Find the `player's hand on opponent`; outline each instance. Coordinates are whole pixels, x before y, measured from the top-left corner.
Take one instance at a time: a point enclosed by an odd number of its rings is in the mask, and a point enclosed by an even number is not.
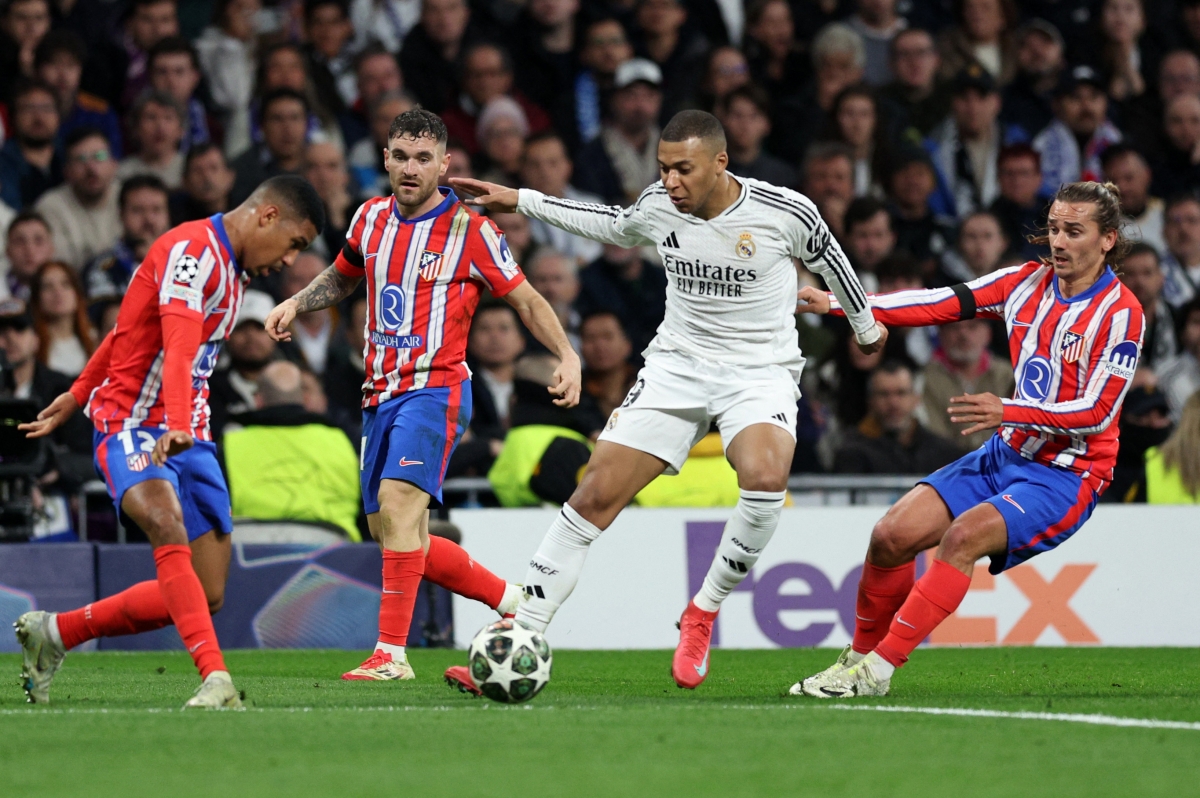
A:
[[[553,400],[556,405],[569,408],[577,405],[581,395],[582,383],[580,358],[572,351],[567,357],[561,360],[553,375],[554,383],[546,389],[557,398]]]
[[[811,313],[821,315],[827,315],[831,308],[831,302],[828,294],[812,286],[804,286],[798,290],[796,313]]]
[[[65,392],[56,397],[53,402],[39,413],[35,421],[18,425],[18,430],[25,431],[27,438],[40,438],[48,435],[67,421],[79,406],[74,396],[69,392]]]
[[[978,432],[997,428],[1001,425],[1003,417],[1003,403],[999,397],[990,393],[968,394],[951,398],[948,412],[953,423],[966,423],[971,425],[960,433],[965,436]]]
[[[278,304],[270,313],[265,324],[265,329],[270,338],[278,342],[291,341],[291,334],[288,328],[296,317],[298,304],[292,297]]]
[[[518,190],[501,185],[468,178],[452,178],[448,181],[454,189],[473,198],[467,200],[467,204],[484,207],[489,211],[505,213],[511,213],[516,211],[518,202]]]
[[[881,322],[876,322],[876,328],[879,332],[879,336],[876,340],[869,344],[864,344],[856,340],[856,344],[863,353],[869,355],[881,352],[885,347],[888,337],[888,329]]]
[[[181,453],[191,448],[195,444],[192,436],[186,432],[178,430],[169,430],[159,438],[152,452],[151,458],[154,465],[159,467],[163,466],[168,458]]]

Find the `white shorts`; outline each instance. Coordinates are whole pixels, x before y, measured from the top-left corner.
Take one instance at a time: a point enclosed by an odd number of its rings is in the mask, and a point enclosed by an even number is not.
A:
[[[713,421],[717,424],[725,450],[740,431],[751,425],[765,423],[783,428],[795,438],[799,389],[791,371],[781,365],[742,367],[702,360],[675,350],[651,352],[621,406],[614,410],[599,438],[648,453],[668,463],[666,474],[677,474],[692,447],[707,434]]]

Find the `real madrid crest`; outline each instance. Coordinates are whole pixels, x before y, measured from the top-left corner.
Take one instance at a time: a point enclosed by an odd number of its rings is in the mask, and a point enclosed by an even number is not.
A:
[[[750,232],[742,232],[739,236],[735,249],[737,255],[744,259],[750,259],[756,254],[756,246]]]

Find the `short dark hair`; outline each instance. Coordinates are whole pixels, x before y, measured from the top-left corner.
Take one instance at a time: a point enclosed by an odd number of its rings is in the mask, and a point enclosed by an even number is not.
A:
[[[194,68],[199,72],[200,66],[197,51],[188,40],[180,36],[171,36],[161,40],[151,47],[147,56],[147,64],[148,68],[152,67],[156,58],[165,55],[174,55],[183,54],[189,57]]]
[[[746,84],[729,91],[719,102],[719,108],[722,113],[727,113],[735,100],[741,99],[751,103],[765,116],[770,116],[770,98],[762,88],[753,84]]]
[[[375,41],[372,41],[354,56],[352,64],[353,72],[356,74],[364,62],[369,59],[380,56],[386,56],[392,59],[399,69],[399,63],[394,54],[389,51],[381,44]]]
[[[806,176],[813,163],[825,162],[837,159],[845,159],[852,167],[855,161],[855,152],[848,144],[838,141],[817,141],[810,145],[806,150],[801,164],[802,170]]]
[[[268,91],[263,96],[260,103],[260,114],[263,119],[267,115],[269,107],[274,103],[286,100],[293,100],[301,104],[306,114],[311,111],[308,100],[303,93],[287,87],[279,87]]]
[[[123,212],[129,195],[136,191],[143,190],[154,190],[160,192],[164,198],[169,198],[169,189],[159,176],[151,174],[137,174],[125,180],[122,185],[119,194],[119,207]]]
[[[496,51],[500,55],[502,68],[507,73],[511,74],[514,70],[512,57],[507,48],[498,43],[488,40],[482,40],[469,45],[462,51],[459,62],[459,74],[465,74],[467,60],[476,52],[482,49],[488,49]]]
[[[5,232],[6,237],[12,234],[12,232],[17,226],[29,223],[36,223],[41,225],[48,233],[52,232],[49,223],[41,213],[35,210],[30,209],[26,209],[17,213],[9,224]]]
[[[1041,154],[1035,149],[1027,143],[1016,143],[1001,148],[997,157],[997,165],[1001,164],[1005,161],[1017,158],[1027,158],[1033,161],[1040,173],[1041,169]]]
[[[336,6],[345,18],[349,18],[348,4],[343,0],[305,0],[303,10],[305,23],[311,23],[312,17],[317,9],[327,6]]]
[[[81,126],[71,130],[67,135],[64,141],[63,151],[68,152],[85,140],[95,137],[101,139],[111,151],[112,145],[104,131],[97,127],[93,126]]]
[[[228,162],[221,147],[214,142],[209,141],[198,144],[195,144],[190,147],[185,155],[184,164],[184,173],[186,173],[194,161],[210,152],[215,151],[222,155],[222,160]]]
[[[908,374],[911,380],[915,378],[915,374],[913,368],[902,360],[894,359],[886,360],[873,370],[868,377],[868,394],[872,392],[874,379],[878,375],[894,375],[902,372]]]
[[[876,265],[874,272],[878,281],[907,279],[923,281],[924,275],[921,263],[906,251],[897,251],[886,256]]]
[[[438,144],[445,145],[448,140],[448,133],[445,125],[440,117],[436,114],[418,106],[397,116],[389,125],[388,138],[389,143],[395,137],[417,138],[426,137],[434,138]]]
[[[1136,149],[1126,144],[1117,143],[1107,147],[1100,156],[1101,165],[1103,170],[1107,171],[1116,160],[1127,155],[1133,155],[1140,159],[1144,165],[1148,165],[1144,156]]]
[[[569,152],[566,147],[566,144],[562,137],[554,129],[550,128],[531,135],[526,139],[525,144],[526,149],[536,143],[540,143],[550,141],[555,141],[563,145],[564,151],[567,152],[569,159]],[[448,143],[447,148],[450,148]]]
[[[715,116],[707,112],[699,110],[685,110],[674,115],[662,131],[659,140],[672,143],[683,142],[693,137],[709,143],[719,152],[726,148],[726,139],[723,126]]]
[[[299,175],[285,174],[269,178],[256,189],[255,193],[261,192],[280,201],[295,218],[312,222],[319,236],[324,231],[326,223],[326,215],[323,201],[309,181]]]
[[[579,325],[579,329],[582,333],[583,328],[592,320],[603,317],[612,318],[616,323],[622,335],[629,339],[629,334],[625,326],[618,313],[609,309],[598,309],[587,312],[581,319]]]
[[[474,315],[474,319],[478,319],[483,313],[500,310],[507,312],[513,317],[514,321],[519,322],[519,316],[514,308],[502,299],[494,297],[489,297],[481,301],[477,307]]]
[[[65,54],[69,56],[82,66],[87,61],[87,48],[83,39],[75,31],[65,30],[51,30],[44,36],[35,49],[34,56],[34,66],[35,70],[55,59],[59,54]]]
[[[850,202],[846,210],[843,222],[845,232],[849,234],[855,225],[868,221],[882,212],[888,215],[889,228],[892,224],[891,218],[886,205],[881,201],[872,197],[859,197]]]
[[[1173,208],[1179,205],[1187,203],[1193,203],[1200,204],[1200,195],[1193,191],[1182,191],[1174,194],[1167,198],[1164,208],[1164,215],[1168,215]]]
[[[41,92],[47,94],[52,98],[57,98],[54,90],[47,82],[34,78],[19,79],[15,85],[12,94],[12,100],[10,108],[15,110],[15,106],[20,99],[30,94],[37,92]]]
[[[1125,255],[1126,262],[1131,257],[1138,255],[1150,254],[1154,259],[1156,264],[1161,264],[1161,257],[1157,249],[1150,244],[1139,240],[1131,243]]]

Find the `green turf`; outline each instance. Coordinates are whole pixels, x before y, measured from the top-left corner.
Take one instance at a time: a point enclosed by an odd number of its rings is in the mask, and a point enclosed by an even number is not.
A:
[[[185,714],[175,711],[197,683],[189,661],[183,653],[72,654],[55,683],[51,708],[26,707],[17,685],[18,657],[0,654],[0,672],[13,675],[0,695],[0,795],[302,796],[711,796],[1180,796],[1199,792],[1200,730],[1107,727],[1048,721],[839,711],[822,702],[784,696],[791,682],[832,662],[832,651],[716,651],[708,681],[695,693],[675,689],[669,677],[670,652],[558,652],[552,685],[528,707],[510,708],[451,692],[439,679],[443,667],[463,662],[462,651],[411,651],[419,681],[399,684],[341,683],[337,674],[360,661],[353,653],[316,651],[229,651],[227,661],[252,710],[244,713]],[[894,681],[892,696],[858,703],[1075,713],[1200,722],[1200,669],[1195,649],[981,649],[920,651]]]

